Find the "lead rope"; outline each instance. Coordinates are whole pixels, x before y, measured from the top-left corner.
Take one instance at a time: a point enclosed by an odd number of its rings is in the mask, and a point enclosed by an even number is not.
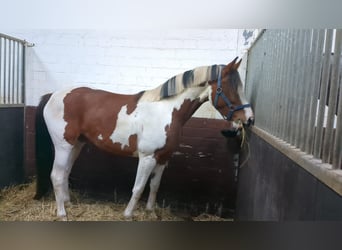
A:
[[[245,166],[245,165],[248,161],[250,157],[250,149],[248,140],[245,128],[242,127],[242,131],[241,134],[242,138],[240,146],[241,150],[243,149],[245,145],[246,145],[248,152],[247,150],[247,155],[243,162],[241,163],[239,168],[241,169],[241,168]]]

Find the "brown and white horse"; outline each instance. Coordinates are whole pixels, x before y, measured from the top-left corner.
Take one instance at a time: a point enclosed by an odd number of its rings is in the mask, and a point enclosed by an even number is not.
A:
[[[150,191],[146,209],[152,210],[155,204],[157,192],[163,171],[178,143],[180,131],[183,125],[204,102],[210,101],[226,120],[239,121],[248,126],[254,119],[252,110],[244,97],[242,84],[237,70],[240,64],[241,60],[236,64],[237,57],[227,65],[215,65],[195,68],[173,77],[155,89],[144,91],[134,95],[124,95],[82,87],[65,90],[46,95],[42,99],[38,107],[36,124],[37,128],[37,190],[35,198],[39,199],[48,191],[50,176],[53,185],[57,207],[57,216],[66,219],[67,213],[63,204],[70,200],[68,185],[68,178],[74,162],[85,143],[92,143],[101,149],[118,155],[140,157],[131,198],[124,212],[125,217],[130,218],[150,176]],[[49,163],[48,157],[54,151],[54,156]],[[52,141],[54,148],[48,146]]]

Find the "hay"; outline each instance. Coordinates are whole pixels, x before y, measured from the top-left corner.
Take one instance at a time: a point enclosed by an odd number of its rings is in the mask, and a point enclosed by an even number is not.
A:
[[[35,182],[9,187],[0,190],[0,221],[53,221],[57,220],[55,202],[53,194],[38,201],[33,199],[35,192]],[[123,214],[126,204],[120,204],[109,201],[102,201],[91,198],[74,190],[70,190],[71,200],[71,204],[66,204],[66,209],[68,213],[68,220],[75,221],[125,221]],[[148,212],[144,209],[145,205],[143,202],[140,202],[134,214],[133,221],[182,221],[186,220],[201,221],[223,221],[228,220],[216,216],[205,214],[195,217],[188,216],[187,218],[172,213],[169,208],[156,208],[154,212]]]

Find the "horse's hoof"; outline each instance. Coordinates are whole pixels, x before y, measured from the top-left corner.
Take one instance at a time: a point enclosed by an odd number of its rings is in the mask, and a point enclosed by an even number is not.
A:
[[[67,216],[59,216],[54,220],[57,221],[68,221],[68,220]]]

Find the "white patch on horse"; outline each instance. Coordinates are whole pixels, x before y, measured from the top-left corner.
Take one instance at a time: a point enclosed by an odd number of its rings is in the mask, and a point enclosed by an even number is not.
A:
[[[98,140],[103,140],[103,138],[102,134],[99,134],[98,136]]]
[[[47,125],[48,130],[53,142],[56,144],[60,144],[65,143],[69,144],[64,138],[65,126],[66,128],[67,123],[64,119],[64,103],[63,101],[66,96],[66,95],[70,93],[70,90],[66,90],[64,91],[59,91],[54,93],[49,100],[46,105],[43,112],[44,118]]]
[[[137,133],[137,127],[135,126],[137,121],[135,115],[128,115],[127,112],[127,105],[123,106],[118,114],[116,125],[115,129],[110,137],[113,143],[120,143],[121,145],[121,149],[123,150],[125,146],[129,146],[129,137]]]
[[[157,102],[152,102],[148,101],[144,98],[140,99],[135,110],[131,114],[127,114],[127,105],[123,106],[118,114],[115,128],[110,137],[113,143],[120,143],[123,150],[125,146],[129,146],[129,136],[137,134],[137,147],[139,151],[147,155],[152,154],[157,150],[165,146],[167,134],[166,133],[165,128],[171,124],[172,120],[172,114],[174,110],[179,110],[186,99],[192,101],[199,96],[202,102],[208,95],[208,87],[195,87],[186,89],[182,94],[164,99]]]
[[[248,102],[245,96],[245,93],[244,93],[242,85],[238,87],[238,93],[240,97],[240,99],[243,105],[244,104],[248,104]],[[253,117],[254,115],[254,114],[251,107],[248,107],[244,108],[244,109],[246,120],[246,121]]]

